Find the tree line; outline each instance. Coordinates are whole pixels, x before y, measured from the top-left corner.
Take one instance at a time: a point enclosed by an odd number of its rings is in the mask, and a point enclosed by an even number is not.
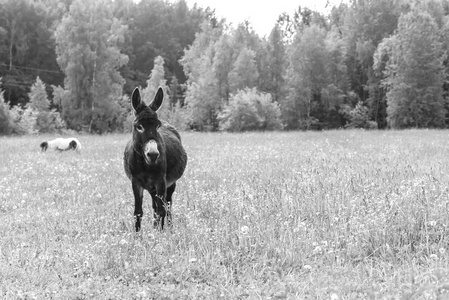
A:
[[[442,128],[448,125],[448,94],[449,0],[355,0],[332,7],[328,16],[301,6],[293,12],[280,15],[270,34],[261,38],[247,21],[233,27],[223,19],[218,19],[211,8],[188,7],[184,1],[143,0],[137,3],[131,0],[0,0],[0,134],[79,130],[99,133],[130,130],[132,115],[129,106],[129,96],[135,86],[143,87],[143,99],[151,99],[157,87],[162,85],[168,96],[159,114],[181,129],[208,131],[280,130],[350,128]]]

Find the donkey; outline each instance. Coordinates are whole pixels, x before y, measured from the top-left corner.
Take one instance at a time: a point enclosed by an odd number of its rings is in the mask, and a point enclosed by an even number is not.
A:
[[[148,106],[142,101],[139,90],[135,88],[132,94],[131,102],[135,117],[133,123],[132,140],[127,143],[124,154],[124,168],[127,176],[131,181],[135,202],[134,215],[136,219],[135,224],[136,233],[141,227],[143,190],[147,190],[151,194],[154,213],[154,227],[163,229],[166,216],[168,225],[171,225],[171,210],[172,196],[176,187],[176,181],[183,175],[187,162],[187,155],[182,145],[180,135],[174,127],[158,118],[157,111],[161,106],[164,96],[163,90],[160,86],[154,98]]]

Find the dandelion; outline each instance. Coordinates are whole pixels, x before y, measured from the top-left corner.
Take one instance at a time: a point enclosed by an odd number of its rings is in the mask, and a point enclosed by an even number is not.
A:
[[[331,293],[330,296],[330,300],[338,300],[341,298],[337,295],[339,294],[333,293]]]
[[[439,253],[443,255],[443,253],[444,255],[446,251],[445,248],[443,248],[443,247],[439,249]]]
[[[304,265],[303,268],[304,269],[308,271],[311,271],[312,270],[312,266],[308,265]]]
[[[437,222],[435,221],[430,221],[427,223],[431,226],[435,226]]]
[[[247,235],[249,232],[249,227],[247,226],[242,226],[240,230],[243,235]]]
[[[322,252],[322,248],[320,246],[316,246],[314,250],[313,251],[314,254],[318,254]]]

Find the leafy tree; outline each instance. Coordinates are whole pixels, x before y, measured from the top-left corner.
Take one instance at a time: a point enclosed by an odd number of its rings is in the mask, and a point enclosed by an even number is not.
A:
[[[379,43],[385,38],[393,34],[397,27],[398,18],[402,9],[401,5],[401,1],[381,0],[377,1],[365,0],[360,0],[356,1],[351,1],[349,8],[340,7],[340,11],[334,13],[342,13],[336,20],[336,24],[342,33],[346,42],[346,51],[347,55],[346,59],[347,77],[349,85],[349,89],[355,91],[359,98],[370,107],[370,116],[377,121],[383,128],[386,124],[386,115],[385,110],[386,104],[384,94],[381,85],[380,78],[376,77],[372,69],[373,59],[373,55]],[[341,23],[342,18],[344,20],[342,25]]]
[[[282,40],[282,34],[277,24],[270,33],[268,40],[268,52],[269,58],[268,69],[270,73],[269,78],[271,84],[268,90],[272,95],[274,101],[278,102],[283,96],[283,89],[285,82],[284,78],[286,69],[286,51],[285,46]]]
[[[299,127],[301,121],[306,123],[309,130],[310,120],[318,120],[322,119],[321,110],[321,92],[323,88],[327,86],[329,82],[327,73],[328,54],[325,43],[326,31],[314,25],[305,29],[303,33],[297,35],[292,45],[289,57],[289,66],[287,72],[288,84],[288,94],[285,100],[281,102],[281,108],[283,112],[284,121],[289,129],[294,129]]]
[[[11,105],[15,105],[19,103],[24,106],[28,100],[27,94],[35,78],[39,75],[43,80],[52,84],[61,84],[63,79],[62,75],[58,70],[58,66],[56,62],[55,45],[53,36],[52,25],[56,19],[56,15],[52,14],[52,6],[47,6],[44,1],[24,0],[2,0],[0,3],[0,61],[4,62],[0,66],[0,76],[4,77],[5,97]]]
[[[208,22],[203,23],[201,32],[197,34],[194,43],[185,51],[185,55],[181,60],[185,72],[188,77],[185,104],[187,117],[189,121],[190,127],[199,130],[215,130],[219,127],[217,117],[220,110],[222,100],[220,97],[220,92],[215,70],[213,64],[215,43],[220,39],[223,31],[222,26],[214,27]]]
[[[255,89],[251,91],[247,91],[253,94],[252,98],[255,103],[257,110],[258,115],[260,119],[259,125],[258,129],[265,131],[278,130],[282,130],[284,126],[283,127],[282,120],[281,111],[278,103],[272,100],[271,94],[265,93],[257,93]]]
[[[226,103],[229,98],[230,89],[229,78],[229,73],[231,72],[233,57],[234,49],[232,43],[231,37],[227,34],[223,34],[214,44],[214,50],[213,64],[214,76],[216,77],[218,86],[218,94],[220,99],[225,99]]]
[[[126,29],[117,19],[112,17],[111,0],[75,0],[70,7],[70,11],[66,14],[58,25],[56,31],[56,36],[58,63],[66,75],[65,82],[65,89],[69,92],[69,96],[64,98],[62,104],[64,118],[71,128],[102,132],[113,130],[120,126],[117,122],[120,114],[118,100],[121,96],[124,81],[118,70],[122,66],[127,63],[128,57],[120,52],[120,46],[123,42]]]
[[[377,127],[377,123],[369,120],[369,108],[363,105],[363,103],[359,101],[355,107],[355,108],[350,111],[349,114],[349,119],[350,121],[346,128],[355,128],[372,129],[376,129]]]
[[[24,134],[34,134],[38,132],[36,128],[36,124],[38,115],[38,112],[34,110],[30,107],[24,108],[24,109],[17,105],[12,107],[11,107],[10,111],[12,119],[14,124],[14,128],[12,131],[12,133],[23,135]]]
[[[220,130],[235,132],[246,131],[251,131],[256,130],[259,128],[261,121],[260,117],[258,114],[257,108],[250,94],[242,90],[237,93],[237,94],[230,98],[229,104],[226,105],[223,110],[220,114],[218,118],[220,123]]]
[[[255,87],[259,76],[255,61],[255,54],[253,51],[246,48],[243,48],[240,52],[237,58],[229,75],[230,92],[233,93],[246,87],[251,88]]]
[[[387,102],[388,124],[393,128],[416,127],[443,127],[445,123],[445,112],[443,94],[443,86],[445,75],[443,64],[443,53],[442,44],[439,38],[439,30],[436,22],[426,11],[414,9],[408,13],[400,17],[397,33],[392,41],[392,47],[386,70],[386,78],[384,82],[387,87]]]
[[[129,64],[121,69],[122,76],[126,79],[125,92],[130,94],[136,86],[143,86],[148,76],[147,72],[153,68],[154,59],[159,55],[163,56],[165,60],[165,71],[168,78],[176,77],[180,84],[185,84],[186,78],[182,66],[179,62],[183,54],[183,50],[193,43],[196,34],[200,29],[202,23],[213,17],[213,13],[209,8],[204,9],[195,5],[190,9],[184,0],[173,2],[161,0],[154,0],[150,1],[139,1],[135,4],[128,3],[124,6],[117,4],[116,14],[129,26],[129,35],[126,36],[126,47],[123,52],[128,55],[130,59]],[[124,2],[127,0],[120,0]]]
[[[5,91],[1,90],[0,91],[0,135],[10,135],[13,130],[14,126],[12,116],[10,112],[10,108],[8,103],[5,100],[3,95]],[[1,82],[1,77],[0,79],[0,84]]]

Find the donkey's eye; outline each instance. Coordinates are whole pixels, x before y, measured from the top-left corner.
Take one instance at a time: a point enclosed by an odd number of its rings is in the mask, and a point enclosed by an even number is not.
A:
[[[140,124],[137,124],[135,127],[138,132],[143,132],[144,131],[144,127]]]

